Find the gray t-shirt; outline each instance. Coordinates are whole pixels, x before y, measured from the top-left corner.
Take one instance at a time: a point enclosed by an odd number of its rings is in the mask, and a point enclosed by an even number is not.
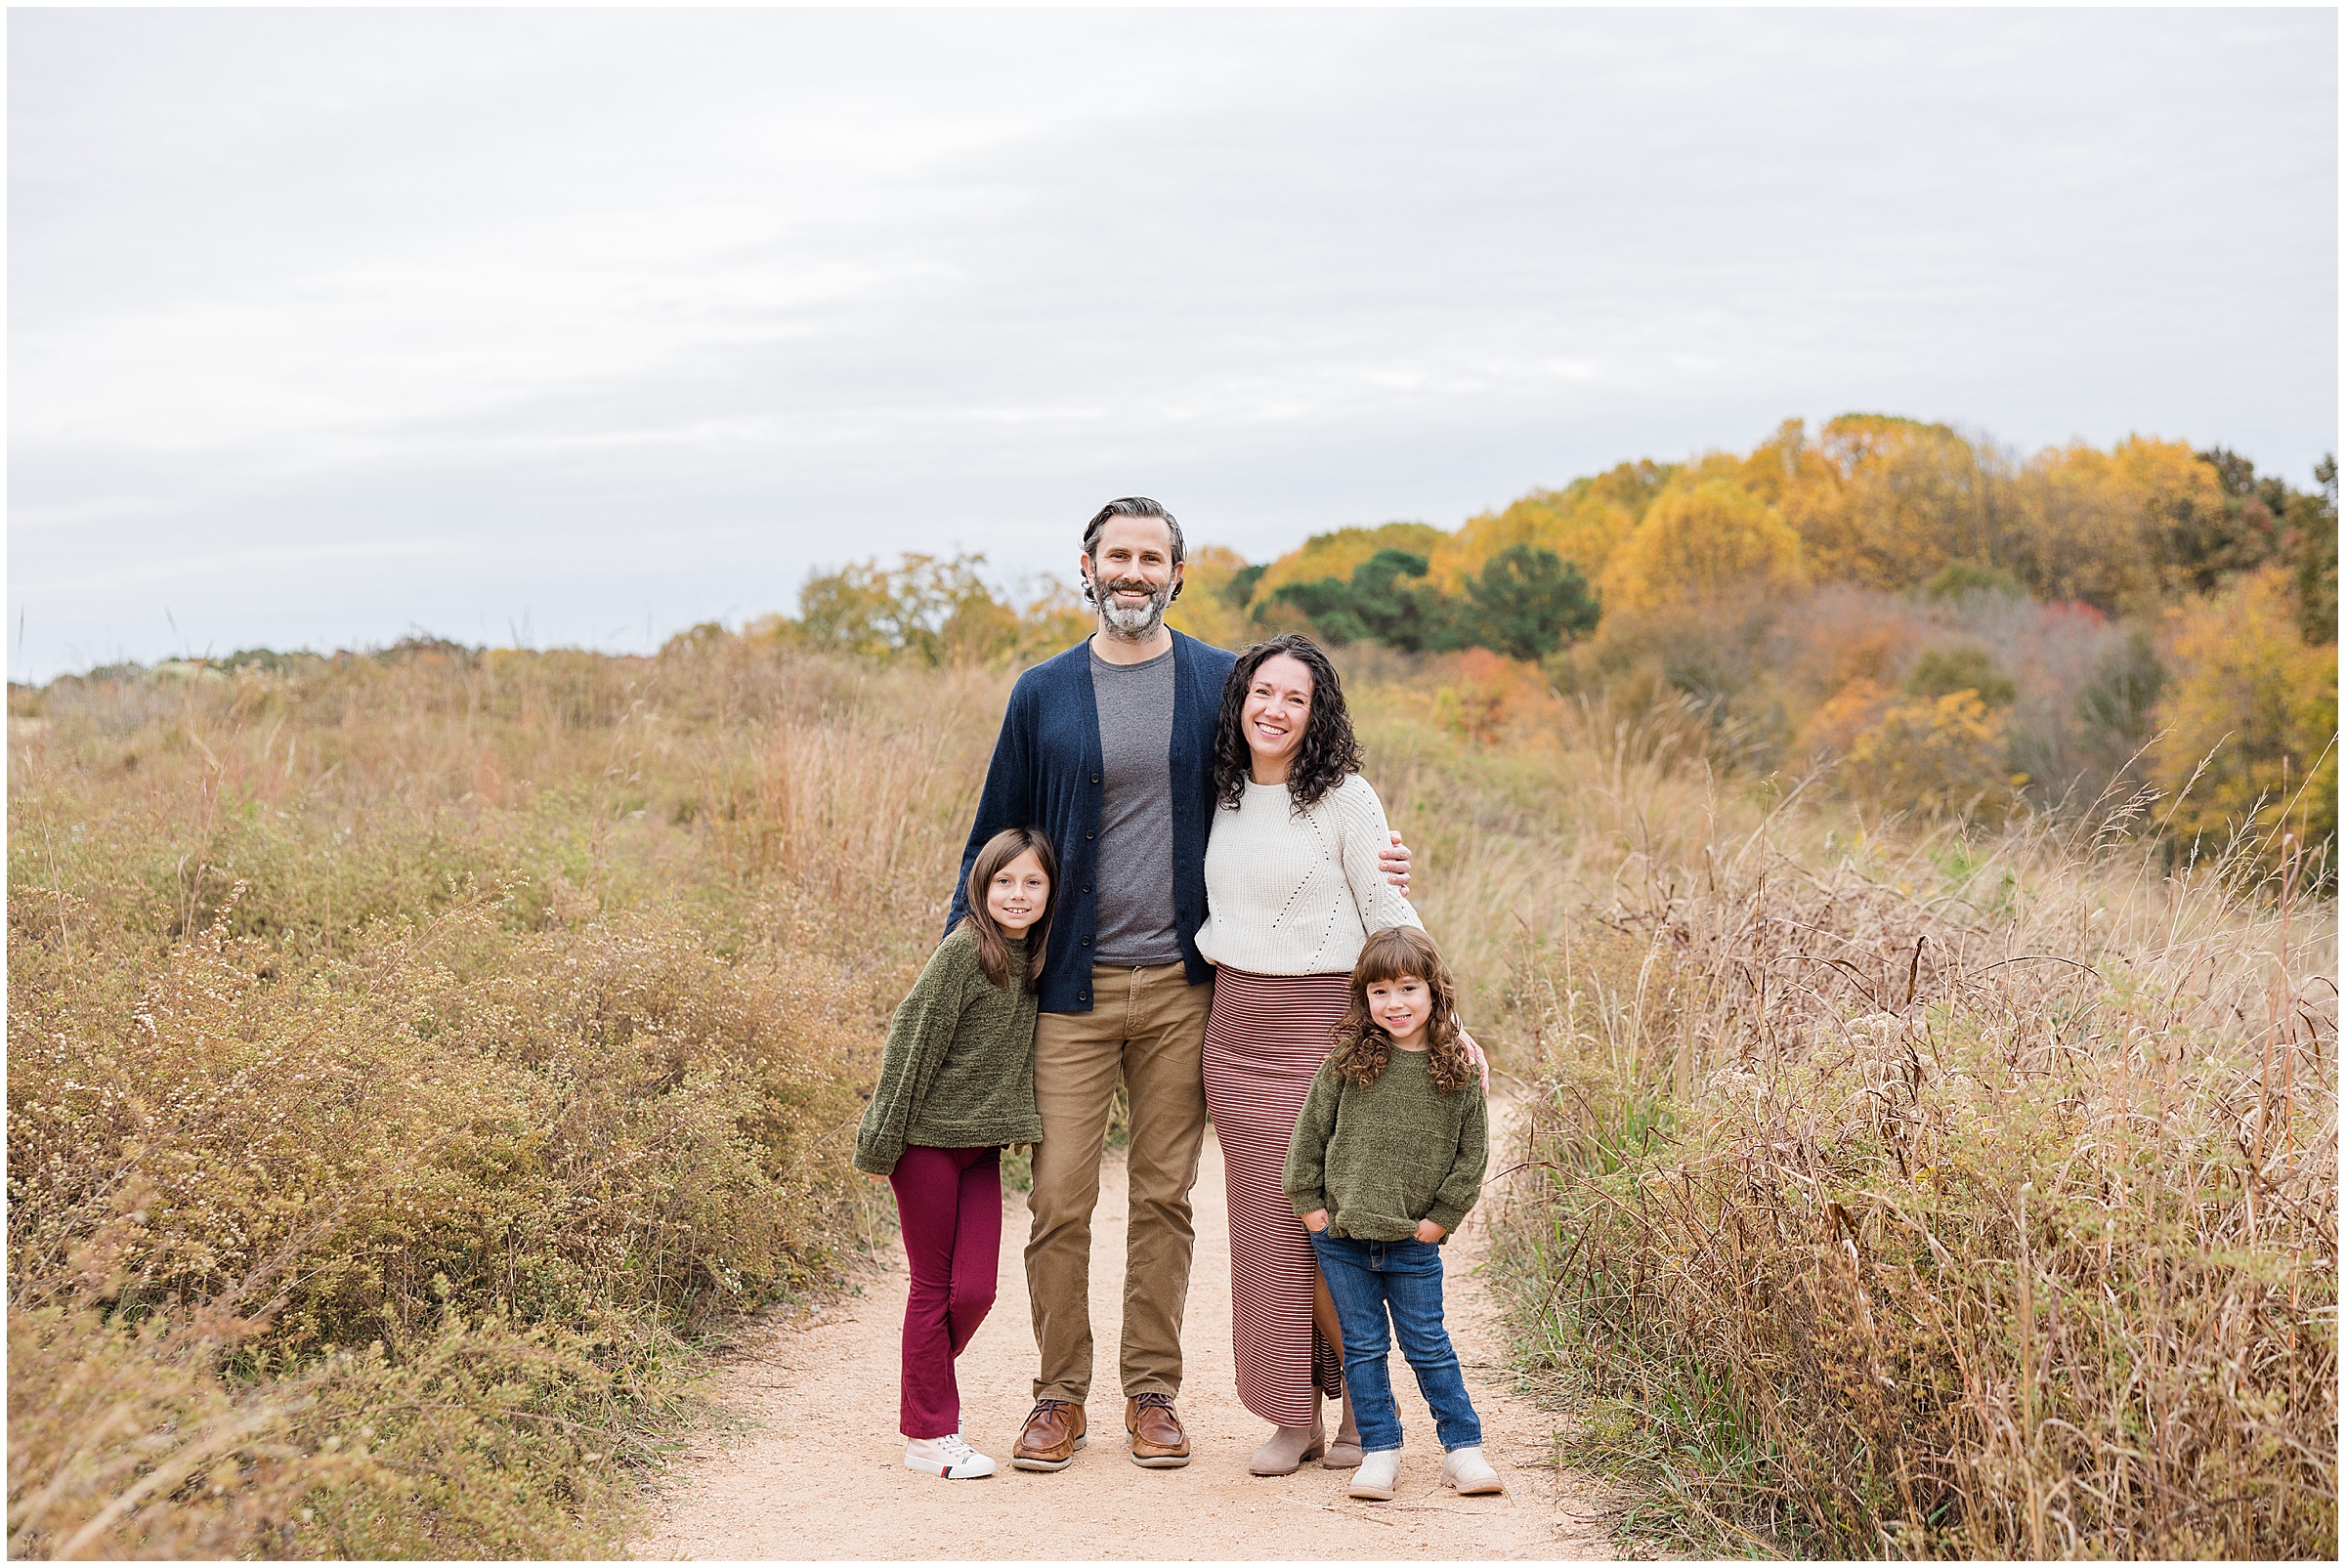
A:
[[[1104,766],[1102,817],[1096,859],[1096,916],[1093,961],[1127,967],[1181,962],[1173,899],[1173,834],[1170,750],[1175,697],[1174,655],[1171,652],[1133,666],[1109,663],[1092,649],[1090,660]]]

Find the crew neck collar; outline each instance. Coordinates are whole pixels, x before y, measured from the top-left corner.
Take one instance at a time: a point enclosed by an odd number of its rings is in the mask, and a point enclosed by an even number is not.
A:
[[[1121,672],[1128,672],[1147,669],[1173,657],[1176,649],[1169,646],[1163,653],[1134,663],[1123,663],[1106,659],[1099,652],[1095,644],[1087,638],[1086,646],[1094,669],[1104,668]]]

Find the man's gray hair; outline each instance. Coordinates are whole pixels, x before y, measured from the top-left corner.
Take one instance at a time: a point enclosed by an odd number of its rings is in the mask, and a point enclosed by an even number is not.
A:
[[[1163,521],[1168,527],[1172,564],[1179,565],[1184,561],[1185,549],[1181,530],[1175,519],[1158,501],[1142,496],[1129,496],[1110,501],[1087,523],[1083,539],[1083,553],[1095,561],[1097,541],[1107,523],[1115,517],[1150,518]]]

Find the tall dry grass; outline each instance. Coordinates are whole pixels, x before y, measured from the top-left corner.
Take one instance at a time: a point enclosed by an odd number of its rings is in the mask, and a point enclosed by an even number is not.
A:
[[[16,1555],[607,1555],[691,1408],[691,1383],[738,1311],[822,1288],[875,1220],[843,1158],[889,1011],[935,939],[1008,676],[868,666],[710,634],[648,659],[424,648],[223,679],[69,682],[10,694],[10,1547]],[[2334,1541],[2334,948],[2330,907],[2246,898],[2212,874],[2172,882],[2137,855],[2024,829],[1982,841],[1883,830],[1747,780],[1736,731],[1697,705],[1563,701],[1519,671],[1353,653],[1346,661],[1373,779],[1419,855],[1418,903],[1466,981],[1472,1024],[1533,1098],[1535,1178],[1510,1220],[1529,1370],[1589,1396],[1570,1451],[1633,1482],[1627,1526],[1686,1548],[1921,1553],[2307,1553]]]
[[[1579,918],[1523,951],[1516,993],[1540,1085],[1529,1177],[1511,1237],[1537,1362],[1595,1400],[1567,1451],[1642,1489],[1624,1521],[1676,1548],[1826,1555],[2333,1557],[2336,1540],[2336,948],[2331,907],[2244,900],[2218,875],[2169,880],[2146,855],[2020,830],[1981,845],[1947,837],[1896,840],[1826,828],[1793,808],[1687,856],[1635,851]]]
[[[731,1314],[822,1288],[872,1235],[868,1192],[845,1157],[889,1010],[934,938],[1006,681],[983,674],[916,675],[765,653],[730,640],[646,660],[423,648],[279,674],[11,689],[10,1046],[10,1547],[14,1555],[609,1555]]]

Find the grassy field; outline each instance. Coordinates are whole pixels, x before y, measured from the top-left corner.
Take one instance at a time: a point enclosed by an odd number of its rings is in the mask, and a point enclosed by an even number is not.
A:
[[[844,1156],[890,1009],[934,939],[1008,675],[867,664],[710,634],[648,659],[410,647],[374,657],[12,689],[10,727],[10,1544],[12,1555],[595,1555],[614,1550],[662,1454],[695,1420],[694,1379],[740,1312],[820,1292],[883,1221]],[[1556,698],[1523,672],[1358,651],[1349,662],[1372,776],[1421,858],[1420,907],[1467,980],[1471,1020],[1533,1104],[1533,1177],[1509,1217],[1526,1372],[1567,1399],[1566,1453],[1621,1479],[1626,1534],[1668,1549],[1852,1554],[2318,1554],[2335,1546],[2335,958],[2333,910],[2273,888],[2165,879],[2140,843],[2022,826],[1987,839],[1874,822],[1779,784],[1714,773],[1707,726],[1666,706],[1632,718]]]

